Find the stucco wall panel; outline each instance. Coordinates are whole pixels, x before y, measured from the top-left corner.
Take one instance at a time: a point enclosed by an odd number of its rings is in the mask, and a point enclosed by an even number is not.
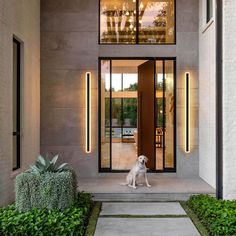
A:
[[[184,72],[192,71],[194,80],[192,85],[194,101],[191,107],[198,118],[198,110],[194,108],[197,106],[198,89],[198,5],[195,0],[177,0],[177,14],[176,18],[177,24],[177,45],[98,45],[98,1],[94,0],[89,0],[87,6],[84,1],[80,1],[82,8],[77,7],[78,1],[72,0],[60,0],[54,8],[52,0],[41,0],[41,35],[42,40],[41,51],[42,57],[41,61],[42,65],[41,70],[41,118],[42,122],[41,135],[41,152],[48,151],[59,152],[64,160],[68,159],[80,176],[89,176],[98,174],[98,130],[97,126],[98,122],[97,92],[98,80],[98,57],[177,57],[177,94],[181,94],[184,91],[178,89],[183,86],[184,78]],[[92,153],[87,155],[84,151],[85,138],[84,135],[84,115],[72,115],[73,112],[84,112],[85,102],[83,92],[79,90],[84,88],[84,77],[86,71],[92,71],[93,89],[92,128]],[[198,132],[196,131],[193,136],[193,153],[186,155],[183,148],[183,141],[177,140],[177,172],[179,176],[198,176]],[[70,128],[70,121],[72,118],[68,118],[68,124],[64,123],[66,114],[68,108],[73,118],[73,126],[78,122],[77,127]],[[184,101],[177,97],[177,114],[182,113],[181,108]],[[177,126],[177,137],[183,137],[183,126]],[[193,130],[197,129],[197,117],[193,123]],[[182,115],[177,118],[178,125],[183,119]],[[65,85],[71,81],[75,88]],[[55,123],[51,128],[47,128],[49,123]],[[62,127],[63,122],[63,131],[59,131],[59,127]],[[60,112],[64,121],[60,121],[60,116]]]
[[[39,118],[40,100],[39,96],[40,86],[39,80],[40,74],[40,0],[0,0],[0,60],[0,136],[0,193],[0,205],[6,204],[13,201],[15,196],[14,189],[14,176],[27,168],[36,158],[39,151]],[[21,98],[21,168],[16,171],[12,171],[12,133],[13,129],[12,124],[12,51],[12,46],[13,34],[23,42],[22,62],[23,61],[21,80],[21,85],[22,89]]]
[[[232,0],[224,0],[223,3],[223,68],[223,192],[224,198],[229,199],[236,199],[236,174],[236,157],[235,159],[236,151],[235,139],[236,135],[236,119],[235,121],[236,113],[236,95],[235,91],[236,85],[235,75],[236,71],[236,57],[235,59],[236,51],[235,28],[236,13],[235,15],[236,2]]]

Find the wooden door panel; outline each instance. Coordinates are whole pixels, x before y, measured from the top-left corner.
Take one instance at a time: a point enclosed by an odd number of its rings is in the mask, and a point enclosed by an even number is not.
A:
[[[154,67],[155,69],[155,63],[153,59],[144,63],[138,67],[138,155],[143,155],[147,156],[149,160],[147,164],[147,167],[155,171],[155,112],[155,72]]]

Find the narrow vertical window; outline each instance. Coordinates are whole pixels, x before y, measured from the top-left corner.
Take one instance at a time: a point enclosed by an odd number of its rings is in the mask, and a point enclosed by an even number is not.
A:
[[[14,37],[13,42],[13,94],[13,99],[12,97],[13,105],[13,155],[13,170],[20,168],[20,155],[21,151],[20,138],[20,92],[20,78],[21,70],[20,72],[21,66],[21,45],[19,41],[17,41]]]
[[[206,23],[207,23],[212,19],[213,15],[213,0],[206,0]]]

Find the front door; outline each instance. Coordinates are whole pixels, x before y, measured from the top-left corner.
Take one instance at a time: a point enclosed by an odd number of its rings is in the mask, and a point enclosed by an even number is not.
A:
[[[155,60],[150,60],[138,66],[138,155],[144,155],[148,158],[147,167],[152,170],[155,170]]]
[[[175,59],[152,59],[148,60],[144,59],[100,59],[100,81],[99,90],[100,102],[99,111],[100,115],[99,126],[99,167],[100,171],[108,172],[115,171],[127,171],[133,166],[139,155],[144,155],[148,157],[147,167],[152,171],[166,172],[175,171],[175,68]]]

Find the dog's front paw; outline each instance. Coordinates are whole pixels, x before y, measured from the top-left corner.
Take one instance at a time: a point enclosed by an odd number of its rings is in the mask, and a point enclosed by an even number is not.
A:
[[[151,185],[149,184],[147,184],[147,187],[151,187]]]
[[[134,186],[132,187],[135,189],[138,187]]]

